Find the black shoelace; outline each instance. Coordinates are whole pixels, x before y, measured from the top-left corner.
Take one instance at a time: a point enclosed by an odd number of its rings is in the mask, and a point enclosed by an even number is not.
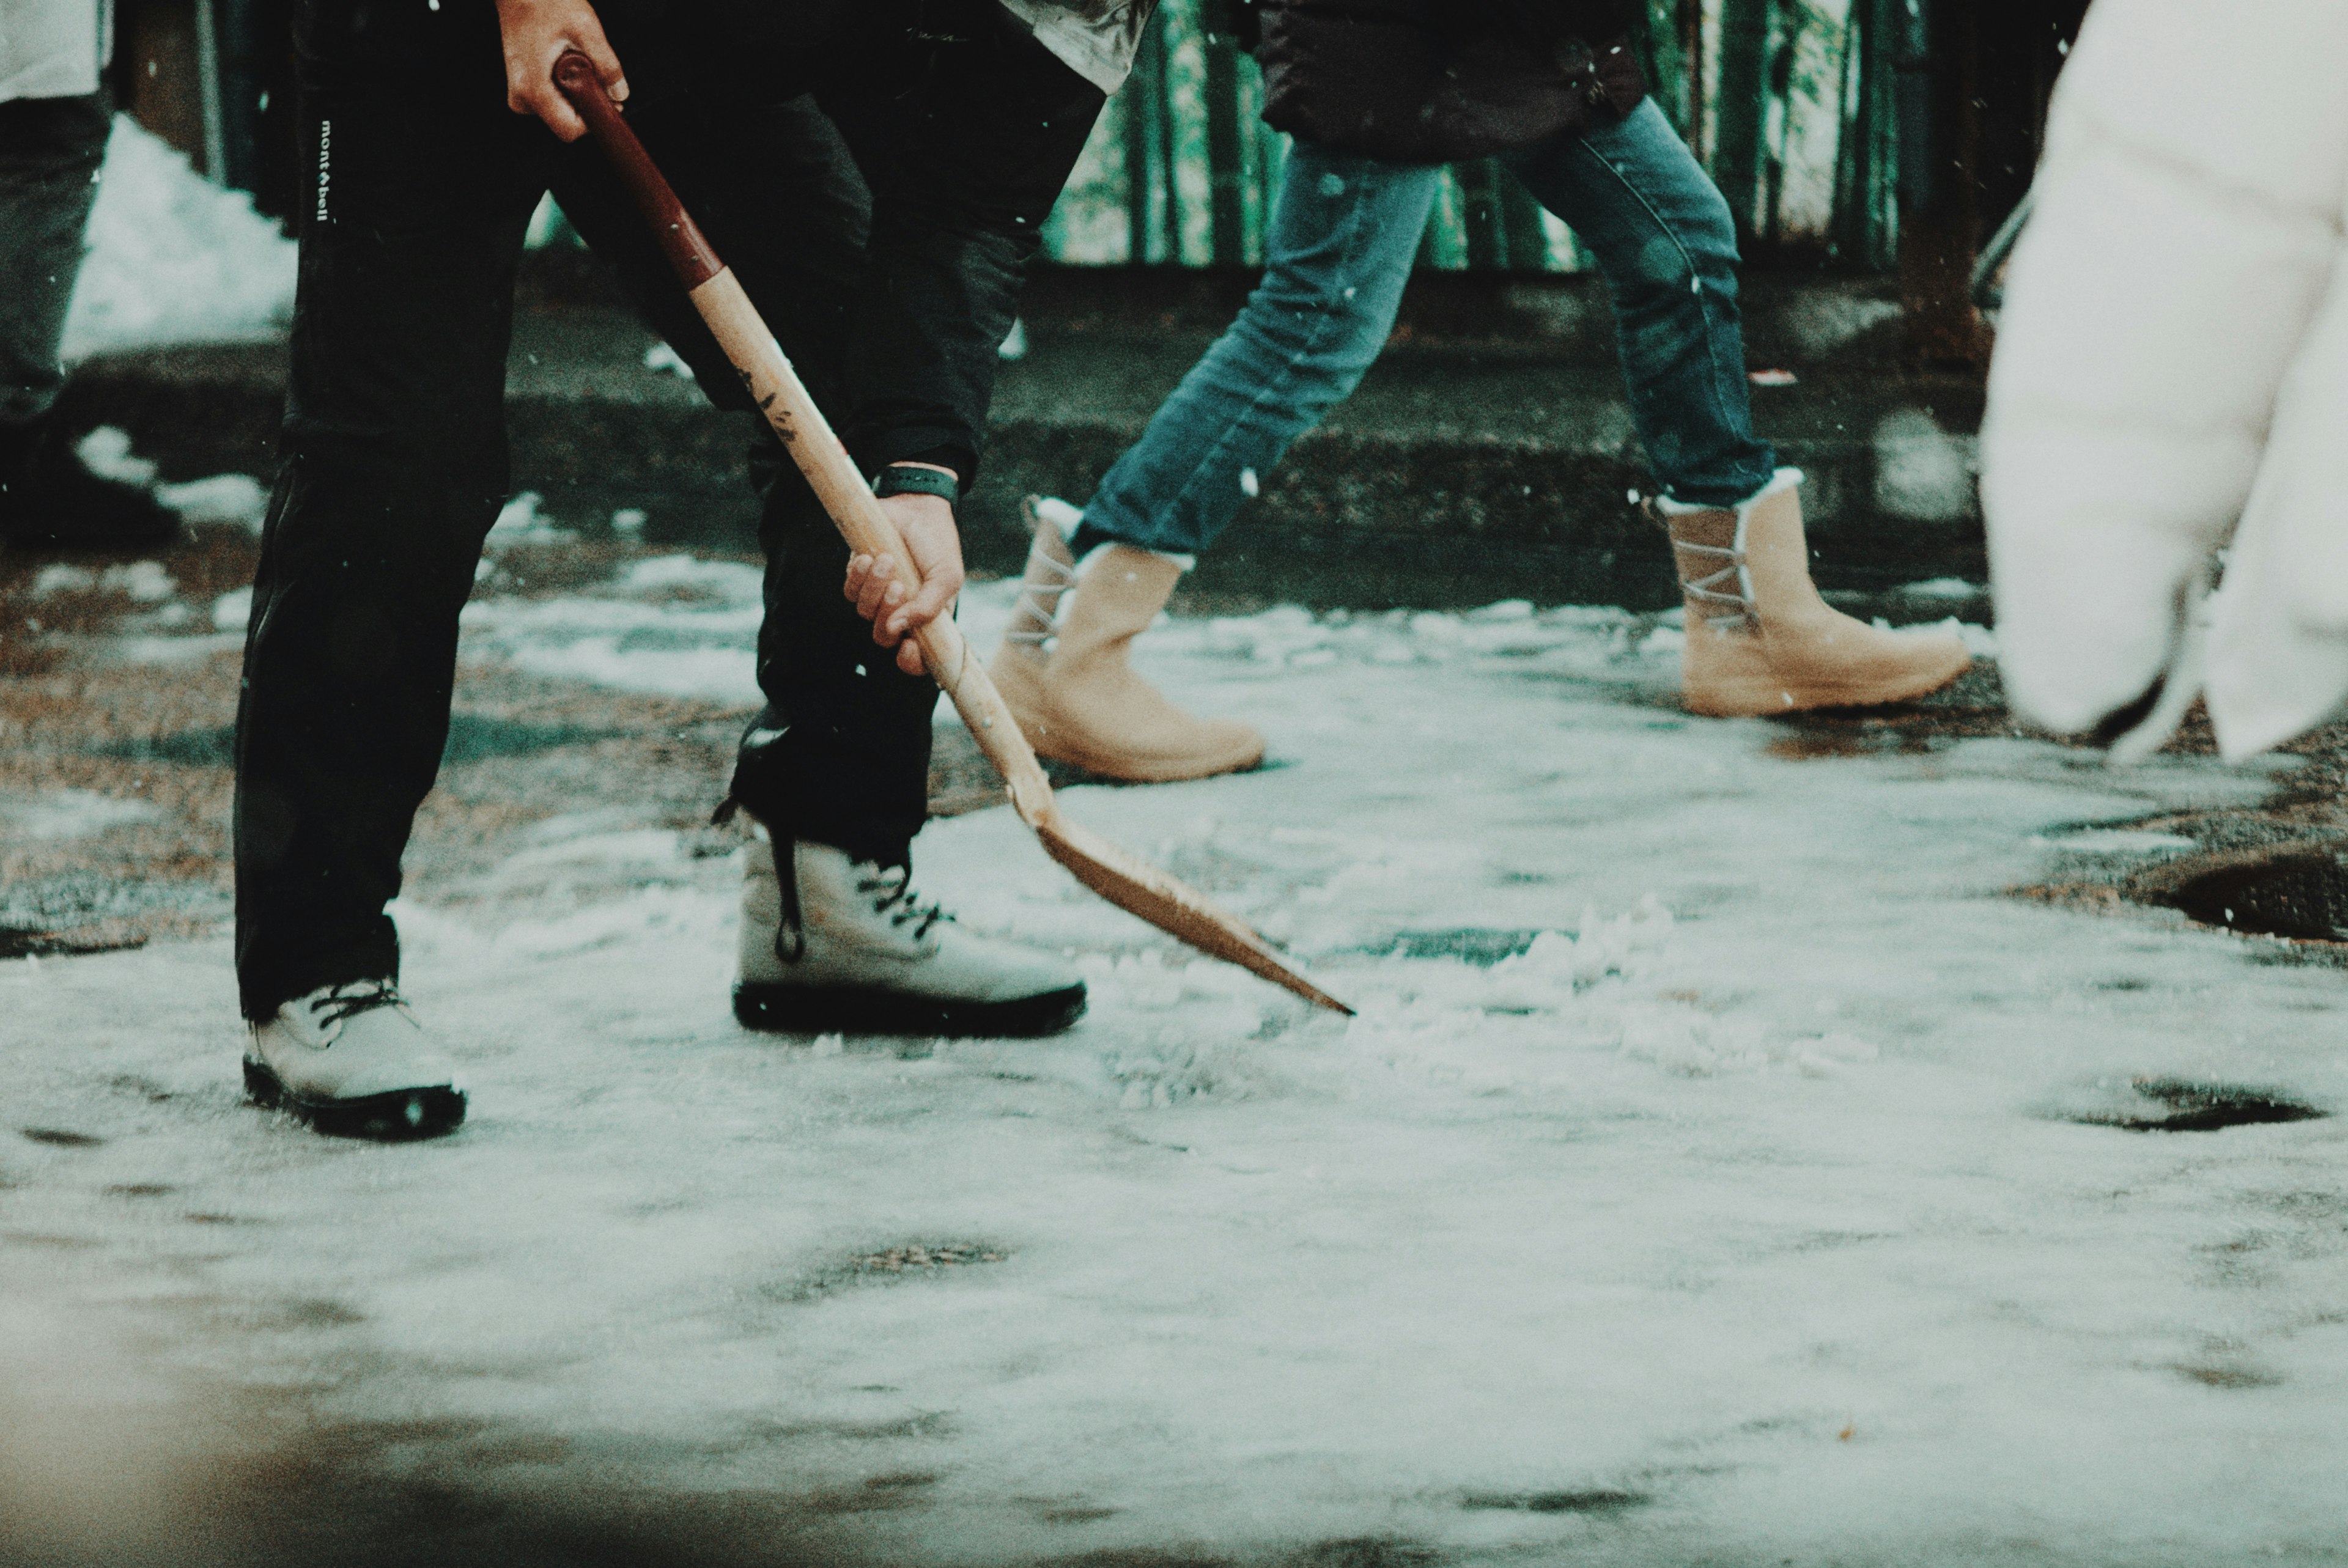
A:
[[[876,875],[860,876],[857,885],[859,893],[875,897],[874,910],[888,915],[892,927],[901,929],[910,924],[914,925],[913,936],[917,940],[925,938],[936,924],[952,918],[936,901],[922,901],[910,885],[910,866],[880,868]]]
[[[872,868],[872,875],[859,875],[856,885],[859,894],[874,897],[874,912],[887,915],[894,929],[914,925],[914,939],[924,938],[938,923],[953,919],[936,901],[923,901],[910,885],[910,865]],[[796,866],[796,844],[792,836],[768,824],[780,907],[775,949],[782,962],[795,964],[803,958],[807,948]],[[713,814],[713,825],[726,825],[742,808],[739,801],[730,794]]]
[[[322,1027],[343,1023],[353,1018],[384,1008],[405,1008],[405,1001],[392,982],[379,979],[352,982],[334,988],[327,995],[309,1004],[313,1018]]]

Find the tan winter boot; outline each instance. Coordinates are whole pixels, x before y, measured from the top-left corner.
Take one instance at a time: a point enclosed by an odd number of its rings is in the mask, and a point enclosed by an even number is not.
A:
[[[1059,519],[1077,515],[1065,503],[1030,499],[1025,509],[1035,528],[1019,606],[989,671],[1036,753],[1105,776],[1136,782],[1167,782],[1197,778],[1253,767],[1263,759],[1264,737],[1252,725],[1196,717],[1178,708],[1129,668],[1128,645],[1164,609],[1185,567],[1173,558],[1120,544],[1092,551],[1079,576]]]
[[[1689,712],[1713,716],[1753,716],[1833,707],[1871,706],[1911,701],[1947,685],[1970,668],[1971,655],[1961,639],[1943,631],[1885,630],[1842,614],[1823,602],[1811,580],[1799,495],[1800,471],[1785,467],[1760,495],[1735,508],[1706,508],[1660,501],[1686,600],[1683,700]]]

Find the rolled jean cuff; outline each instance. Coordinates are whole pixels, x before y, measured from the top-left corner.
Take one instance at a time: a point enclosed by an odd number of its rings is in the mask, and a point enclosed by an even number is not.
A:
[[[1803,470],[1789,466],[1776,466],[1759,486],[1744,487],[1716,499],[1708,497],[1718,487],[1706,487],[1706,497],[1666,493],[1658,497],[1659,508],[1667,516],[1710,510],[1741,510],[1784,490],[1798,487],[1807,481]]]
[[[1171,562],[1186,573],[1195,569],[1198,559],[1196,551],[1170,550],[1143,540],[1121,535],[1096,526],[1089,512],[1068,541],[1071,555],[1076,561],[1078,576],[1098,550],[1116,545],[1143,551]]]

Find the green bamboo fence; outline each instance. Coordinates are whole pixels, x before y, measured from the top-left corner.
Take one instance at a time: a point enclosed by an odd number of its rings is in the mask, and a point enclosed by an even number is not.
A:
[[[1660,104],[1713,171],[1752,243],[1888,266],[1896,242],[1890,35],[1901,0],[1648,0],[1647,26],[1638,41]],[[1202,0],[1161,0],[1130,81],[1110,104],[1045,233],[1049,255],[1077,264],[1206,266],[1260,264],[1265,220],[1282,163],[1285,139],[1261,124],[1261,83],[1253,62],[1228,38],[1209,32]],[[1488,272],[1573,272],[1581,262],[1571,235],[1494,162],[1450,169],[1422,249],[1423,266]]]

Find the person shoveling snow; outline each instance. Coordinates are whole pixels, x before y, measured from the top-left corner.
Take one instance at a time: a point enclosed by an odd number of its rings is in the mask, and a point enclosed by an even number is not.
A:
[[[238,774],[238,963],[253,1091],[325,1125],[403,1135],[447,1131],[466,1114],[455,1071],[402,1004],[391,901],[413,815],[433,781],[448,728],[459,613],[506,488],[499,401],[514,267],[530,212],[550,187],[579,231],[616,263],[650,318],[720,406],[751,406],[723,354],[553,81],[556,61],[576,49],[659,161],[686,190],[907,543],[924,586],[889,606],[901,635],[947,611],[963,581],[954,500],[976,470],[985,405],[1025,260],[1105,100],[1104,87],[1007,11],[974,5],[946,48],[914,0],[848,9],[790,4],[726,21],[634,1],[503,0],[499,8],[378,9],[330,0],[303,16],[315,176],[304,205],[284,501],[266,533],[251,612]],[[918,665],[889,660],[839,589],[850,558],[814,493],[771,451],[760,457],[767,570],[757,670],[767,704],[742,740],[727,802],[752,820],[736,1014],[755,1028],[1010,1035],[1065,1029],[1086,1005],[1083,979],[1057,956],[966,931],[910,883],[911,841],[924,821],[933,687]],[[899,94],[923,80],[933,109],[909,128]],[[508,95],[485,89],[500,52]]]

